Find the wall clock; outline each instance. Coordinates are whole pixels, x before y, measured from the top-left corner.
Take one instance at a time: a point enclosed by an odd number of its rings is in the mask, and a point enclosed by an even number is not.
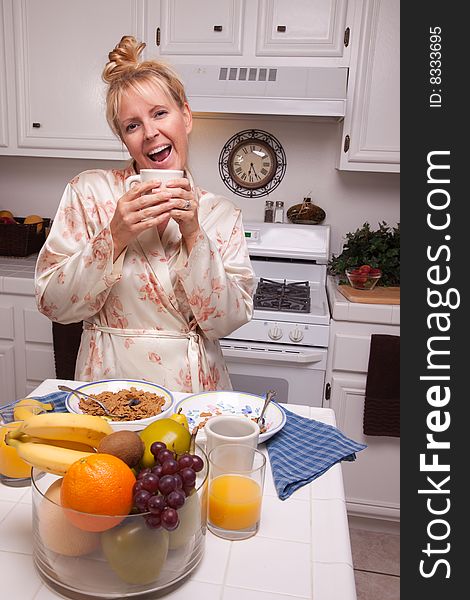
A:
[[[283,178],[286,170],[286,156],[283,148],[279,141],[270,133],[256,129],[247,129],[236,134],[229,139],[224,146],[219,157],[219,173],[225,185],[237,195],[248,198],[262,197],[270,193],[279,185]]]

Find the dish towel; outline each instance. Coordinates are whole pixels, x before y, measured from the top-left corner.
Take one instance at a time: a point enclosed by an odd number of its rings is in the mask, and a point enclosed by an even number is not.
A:
[[[376,436],[385,436],[400,437],[400,336],[373,334],[371,337],[363,420],[363,431],[365,435]]]
[[[283,407],[287,417],[286,423],[281,431],[266,441],[275,486],[280,499],[285,500],[296,490],[319,477],[335,464],[343,460],[352,461],[356,459],[355,453],[368,447],[350,439],[335,427],[318,421],[297,415]]]
[[[29,396],[44,403],[52,402],[54,404],[54,408],[52,412],[68,412],[65,405],[65,400],[68,395],[68,392],[56,391],[43,396]],[[9,404],[2,407],[2,411],[9,419],[13,419],[13,413],[16,402]]]

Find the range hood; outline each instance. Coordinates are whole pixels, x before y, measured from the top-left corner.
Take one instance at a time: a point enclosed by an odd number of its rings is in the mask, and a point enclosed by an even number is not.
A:
[[[174,64],[184,83],[192,112],[215,113],[283,115],[294,115],[342,118],[345,114],[348,68],[340,67],[263,67],[184,64]]]

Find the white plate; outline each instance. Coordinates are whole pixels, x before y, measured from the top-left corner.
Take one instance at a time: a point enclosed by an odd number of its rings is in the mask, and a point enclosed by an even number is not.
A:
[[[175,405],[174,412],[178,412],[180,407],[183,414],[187,417],[190,431],[202,422],[210,417],[202,413],[209,413],[213,416],[220,415],[231,415],[244,416],[252,418],[258,417],[264,404],[264,398],[253,394],[231,391],[212,391],[192,395],[180,401]],[[265,414],[265,422],[267,430],[259,436],[259,444],[264,442],[284,427],[286,420],[286,415],[283,409],[276,403],[271,401]],[[203,442],[207,439],[202,427],[197,434],[197,440]]]
[[[156,394],[165,397],[165,403],[162,411],[157,415],[143,419],[128,421],[115,421],[109,420],[111,427],[115,430],[139,430],[143,429],[150,423],[163,417],[166,417],[173,413],[174,398],[170,391],[156,384],[147,381],[127,379],[111,379],[86,383],[74,389],[93,395],[96,395],[102,392],[116,392],[134,387],[140,390]],[[83,412],[79,407],[79,399],[75,394],[69,393],[65,400],[65,405],[68,411],[79,414]]]

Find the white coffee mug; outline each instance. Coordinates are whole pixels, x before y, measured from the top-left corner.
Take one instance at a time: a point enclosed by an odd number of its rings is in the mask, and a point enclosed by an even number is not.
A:
[[[206,453],[208,454],[211,450],[217,446],[227,444],[238,444],[256,448],[258,444],[260,431],[258,424],[247,417],[232,415],[220,415],[209,418],[204,427],[204,431],[206,436]]]
[[[165,184],[167,181],[180,178],[184,176],[184,170],[151,169],[141,169],[139,174],[133,175],[126,179],[125,184],[126,192],[130,189],[132,182],[144,182],[152,180],[157,180]]]

